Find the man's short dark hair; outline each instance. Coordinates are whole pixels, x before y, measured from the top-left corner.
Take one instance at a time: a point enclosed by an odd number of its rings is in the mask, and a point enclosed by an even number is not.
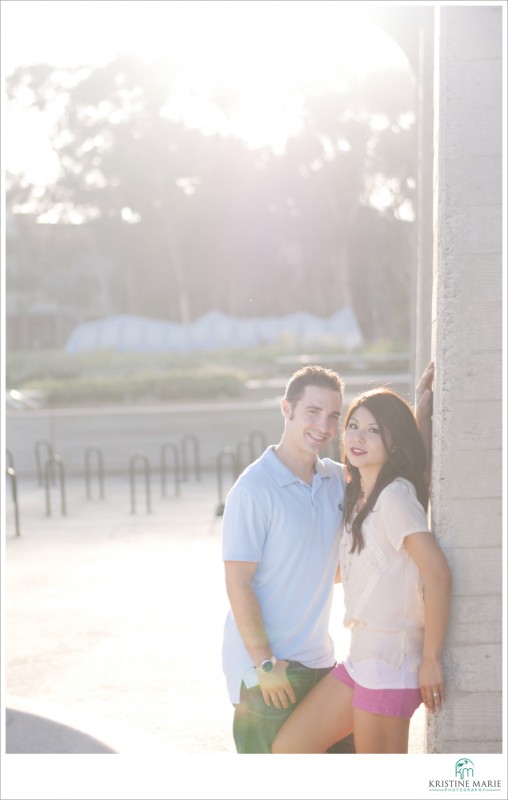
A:
[[[338,373],[332,370],[315,365],[308,365],[297,370],[290,379],[286,387],[285,399],[292,404],[295,404],[302,398],[307,386],[315,386],[339,392],[343,398],[344,390],[344,382]]]

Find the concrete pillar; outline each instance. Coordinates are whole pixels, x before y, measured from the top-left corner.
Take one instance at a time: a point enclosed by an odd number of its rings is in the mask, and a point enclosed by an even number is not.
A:
[[[414,309],[414,333],[415,341],[413,385],[416,378],[422,374],[431,357],[431,317],[433,274],[432,266],[433,250],[433,131],[434,124],[433,101],[434,60],[433,56],[434,36],[434,10],[431,6],[420,9],[419,24],[417,117],[418,121],[418,185],[416,231],[416,271]]]
[[[441,6],[436,9],[435,54],[434,288],[432,306],[432,347],[437,371],[434,402],[432,500],[432,527],[450,562],[455,579],[451,624],[444,655],[448,692],[444,710],[435,718],[429,718],[427,737],[428,753],[502,753],[502,745],[502,451],[502,79],[502,7],[481,5],[473,6]]]

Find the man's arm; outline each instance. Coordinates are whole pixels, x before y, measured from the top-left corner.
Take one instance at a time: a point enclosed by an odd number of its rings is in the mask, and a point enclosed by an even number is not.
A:
[[[232,611],[239,632],[252,660],[254,665],[259,665],[263,660],[271,658],[273,654],[265,629],[260,606],[252,585],[253,579],[258,566],[256,562],[225,561],[225,570],[226,588]],[[258,673],[260,686],[266,705],[272,704],[277,708],[289,706],[289,702],[296,702],[294,691],[286,676],[287,661],[279,660],[270,673]]]
[[[258,566],[257,562],[229,561],[224,561],[225,569],[226,589],[237,628],[252,659],[254,664],[258,664],[272,656],[271,647],[266,634],[261,611],[257,597],[253,589],[252,584]]]
[[[433,401],[433,385],[435,368],[434,364],[431,360],[420,378],[416,387],[415,398],[415,416],[419,431],[422,437],[427,458],[426,479],[430,483],[431,474],[432,442],[432,423]]]

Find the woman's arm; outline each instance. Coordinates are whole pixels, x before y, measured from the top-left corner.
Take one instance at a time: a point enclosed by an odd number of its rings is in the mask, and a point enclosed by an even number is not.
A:
[[[418,567],[423,577],[425,614],[423,660],[419,672],[419,677],[423,700],[428,709],[438,712],[444,698],[444,672],[441,659],[442,649],[448,625],[451,600],[452,580],[451,572],[445,556],[431,532],[423,531],[405,537],[405,545],[410,556]]]

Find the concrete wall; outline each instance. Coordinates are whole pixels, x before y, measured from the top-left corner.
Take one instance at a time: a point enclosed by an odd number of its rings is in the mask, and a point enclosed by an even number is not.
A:
[[[501,753],[502,749],[502,491],[502,15],[501,6],[440,6],[436,11],[435,44],[434,281],[432,320],[433,351],[437,372],[434,403],[432,526],[450,561],[454,576],[454,596],[451,625],[446,648],[447,700],[442,714],[429,720],[428,751],[442,753]]]
[[[267,403],[221,403],[213,404],[185,403],[168,406],[68,409],[61,409],[12,413],[7,416],[6,425],[7,446],[12,456],[18,476],[37,478],[36,444],[41,440],[49,442],[54,452],[62,458],[67,475],[83,475],[85,470],[85,451],[90,446],[101,448],[106,473],[122,474],[129,472],[130,457],[139,452],[147,456],[152,470],[158,470],[160,464],[161,448],[166,443],[178,445],[180,451],[183,437],[194,436],[198,443],[199,461],[204,471],[215,470],[220,452],[226,447],[237,448],[241,462],[248,458],[248,448],[241,442],[256,430],[262,433],[267,445],[278,443],[283,429],[283,419],[278,402]],[[194,449],[192,441],[187,439],[183,448],[190,471],[194,475]],[[38,445],[41,463],[45,463],[48,451],[45,445]],[[171,449],[166,449],[166,459],[170,471],[173,467],[173,454]],[[90,454],[91,473],[96,474],[96,454]],[[253,436],[253,446],[258,452],[261,438]]]
[[[431,345],[432,339],[431,316],[433,281],[433,178],[432,169],[434,149],[434,9],[427,6],[419,8],[419,45],[417,83],[418,159],[418,180],[416,242],[416,270],[414,308],[414,365],[413,384],[416,377],[421,375],[431,358]]]

